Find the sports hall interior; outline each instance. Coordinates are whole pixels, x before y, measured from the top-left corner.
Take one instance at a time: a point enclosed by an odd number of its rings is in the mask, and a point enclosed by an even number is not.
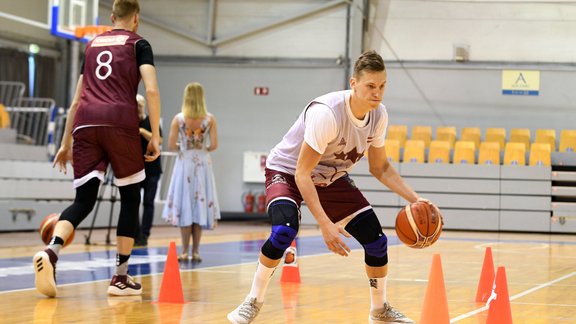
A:
[[[386,60],[387,82],[383,101],[389,117],[385,147],[391,163],[419,194],[437,204],[445,220],[441,237],[433,246],[417,250],[400,243],[394,229],[396,215],[407,203],[370,176],[365,158],[349,173],[376,211],[389,242],[388,301],[418,323],[438,323],[438,309],[446,309],[451,323],[509,323],[502,309],[491,310],[486,300],[478,301],[480,288],[495,283],[504,309],[509,309],[514,323],[576,323],[576,93],[573,89],[576,21],[576,1],[492,0],[188,0],[141,1],[139,34],[151,42],[160,90],[163,134],[166,140],[172,117],[180,111],[183,88],[190,82],[199,82],[205,87],[207,108],[218,120],[219,148],[211,153],[222,217],[216,229],[203,231],[201,250],[202,262],[179,262],[179,278],[166,276],[171,244],[180,245],[179,229],[166,224],[161,217],[175,155],[164,150],[161,157],[164,171],[155,201],[156,214],[148,246],[134,248],[129,272],[145,287],[141,298],[110,298],[105,294],[115,259],[114,233],[119,209],[117,190],[109,181],[102,184],[96,209],[76,230],[74,242],[62,251],[57,272],[60,293],[57,298],[46,298],[35,291],[32,255],[44,247],[37,230],[44,216],[62,211],[74,198],[71,170],[65,175],[54,169],[51,161],[58,148],[86,42],[93,35],[75,36],[75,32],[91,33],[87,26],[109,25],[113,0],[25,0],[0,2],[0,296],[0,323],[226,323],[226,314],[235,308],[250,289],[259,249],[270,233],[270,223],[258,199],[265,192],[261,164],[272,147],[277,144],[307,103],[319,95],[347,88],[353,62],[365,50],[375,49]],[[370,303],[361,245],[346,238],[353,251],[345,259],[328,251],[310,211],[302,206],[302,224],[296,241],[299,282],[283,281],[284,265],[276,269],[262,311],[254,323],[366,323]],[[168,292],[182,291],[183,302],[161,301],[159,292],[177,279],[181,281]],[[444,298],[429,298],[430,286]]]

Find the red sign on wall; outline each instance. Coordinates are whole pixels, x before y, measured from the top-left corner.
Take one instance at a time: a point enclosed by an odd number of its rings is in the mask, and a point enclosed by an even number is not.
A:
[[[269,88],[267,87],[254,87],[254,95],[259,96],[267,96],[269,93]]]

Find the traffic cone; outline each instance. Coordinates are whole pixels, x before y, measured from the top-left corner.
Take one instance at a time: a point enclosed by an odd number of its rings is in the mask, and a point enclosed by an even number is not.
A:
[[[486,302],[491,294],[495,276],[494,269],[493,259],[492,254],[491,247],[486,247],[484,259],[481,273],[477,289],[476,297],[475,302]]]
[[[499,266],[497,272],[492,294],[487,302],[487,307],[489,307],[486,324],[513,324],[509,296],[508,292],[506,275],[504,266]]]
[[[283,265],[282,270],[281,282],[288,282],[299,283],[301,282],[298,263],[297,256],[296,242],[297,241],[293,240],[290,247],[286,251],[284,255],[284,261]]]
[[[185,303],[183,295],[182,283],[181,282],[179,264],[177,259],[177,255],[175,242],[171,241],[168,252],[167,260],[165,264],[164,270],[158,302],[161,303]]]
[[[421,315],[421,319],[419,323],[424,324],[430,323],[435,324],[439,324],[450,323],[449,313],[446,293],[440,254],[436,253],[433,258],[426,291],[423,308]]]
[[[293,324],[297,323],[296,313],[298,301],[299,291],[300,285],[297,283],[285,282],[287,283],[281,283],[281,287],[283,304],[285,313],[285,319],[284,324]]]

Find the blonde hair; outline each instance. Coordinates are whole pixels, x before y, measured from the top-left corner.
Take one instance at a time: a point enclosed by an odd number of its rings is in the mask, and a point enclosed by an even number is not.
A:
[[[113,4],[112,10],[112,14],[118,19],[122,19],[131,17],[135,14],[139,14],[140,10],[139,4],[138,0],[115,0]]]
[[[192,118],[199,118],[203,117],[207,115],[207,111],[206,107],[204,94],[204,90],[201,84],[196,82],[188,84],[184,89],[182,107],[182,112],[185,117]]]

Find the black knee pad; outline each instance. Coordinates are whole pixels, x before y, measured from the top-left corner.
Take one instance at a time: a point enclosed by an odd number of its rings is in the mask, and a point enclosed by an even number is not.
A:
[[[365,262],[368,266],[377,267],[385,266],[388,262],[387,247],[387,238],[383,231],[376,215],[372,209],[371,209],[361,213],[355,217],[346,225],[345,230],[353,236],[363,247],[365,251]]]
[[[118,221],[117,232],[116,230],[117,236],[121,236],[135,238],[137,234],[139,225],[140,188],[140,183],[119,187],[118,188],[120,193],[121,201],[120,213]]]
[[[299,211],[295,203],[287,200],[279,200],[279,201],[272,202],[268,208],[268,214],[271,219],[272,225],[272,230],[269,238],[262,247],[261,252],[267,257],[273,260],[280,259],[283,255],[284,251],[289,247],[297,235],[299,227],[300,216]]]
[[[90,213],[94,207],[97,199],[100,182],[99,178],[92,178],[84,184],[77,188],[75,198],[73,204],[66,208],[61,214],[59,219],[68,221],[76,228]]]

